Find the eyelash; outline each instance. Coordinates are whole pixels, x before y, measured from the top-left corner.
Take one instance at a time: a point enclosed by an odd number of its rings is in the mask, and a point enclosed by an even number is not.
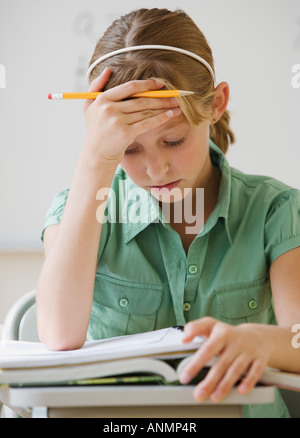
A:
[[[185,142],[185,137],[182,137],[182,138],[176,141],[169,142],[167,141],[163,142],[167,145],[171,147],[177,147]],[[137,148],[132,148],[134,149],[126,150],[125,153],[127,155],[132,154],[136,152],[139,149]]]
[[[125,151],[125,155],[129,155],[135,153],[137,150],[137,148],[132,148],[134,149],[127,150]]]
[[[182,138],[176,141],[169,142],[165,141],[166,144],[172,147],[175,147],[180,145],[184,143],[185,139],[185,137],[182,137]]]

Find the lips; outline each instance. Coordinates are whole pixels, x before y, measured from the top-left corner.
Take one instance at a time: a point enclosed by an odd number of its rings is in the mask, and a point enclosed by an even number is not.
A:
[[[162,185],[154,186],[150,186],[150,190],[156,191],[161,192],[159,191],[166,190],[171,191],[173,189],[178,186],[181,180],[178,180],[176,181]]]

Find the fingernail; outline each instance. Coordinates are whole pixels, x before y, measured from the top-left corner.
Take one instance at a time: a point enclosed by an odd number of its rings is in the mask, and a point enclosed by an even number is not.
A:
[[[186,384],[190,381],[191,377],[190,376],[187,372],[183,372],[180,376],[180,383],[185,384]]]
[[[202,389],[196,389],[194,394],[195,394],[196,399],[199,401],[201,401],[205,399],[207,395],[207,394],[206,390]]]
[[[170,99],[172,100],[171,101],[172,105],[177,106],[179,105],[178,100],[174,97]]]
[[[238,388],[240,393],[246,393],[248,390],[248,385],[244,383],[240,384]]]
[[[166,113],[167,116],[170,117],[174,116],[174,111],[172,110],[168,110]]]
[[[173,108],[173,109],[166,112],[166,115],[169,117],[171,117],[175,115],[179,115],[181,113],[181,109],[178,107],[177,107]]]
[[[214,401],[215,401],[219,400],[222,396],[222,394],[221,390],[217,390],[215,391],[214,391],[210,398]]]
[[[162,80],[161,80],[155,80],[156,84],[161,87],[166,85],[165,84]]]

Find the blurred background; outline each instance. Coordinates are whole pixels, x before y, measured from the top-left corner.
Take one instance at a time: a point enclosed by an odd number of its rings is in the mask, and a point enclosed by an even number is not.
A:
[[[81,101],[49,101],[46,96],[51,92],[86,91],[85,73],[96,42],[113,20],[123,14],[142,7],[177,8],[184,9],[194,20],[206,36],[214,53],[217,82],[228,81],[231,91],[229,106],[232,118],[232,124],[237,140],[228,153],[229,163],[247,173],[270,175],[300,189],[300,0],[158,0],[111,0],[107,2],[96,0],[0,0],[0,330],[7,312],[16,299],[35,287],[43,260],[43,250],[40,235],[46,213],[56,193],[69,187],[75,165],[83,143],[85,127]]]

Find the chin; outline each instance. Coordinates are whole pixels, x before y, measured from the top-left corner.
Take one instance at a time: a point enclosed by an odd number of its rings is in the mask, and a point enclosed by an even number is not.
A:
[[[154,197],[159,201],[163,203],[167,203],[170,204],[178,202],[182,202],[183,200],[184,199],[188,197],[192,190],[191,188],[187,188],[181,189],[177,187],[171,190],[165,189],[159,190],[151,189],[150,194]]]

